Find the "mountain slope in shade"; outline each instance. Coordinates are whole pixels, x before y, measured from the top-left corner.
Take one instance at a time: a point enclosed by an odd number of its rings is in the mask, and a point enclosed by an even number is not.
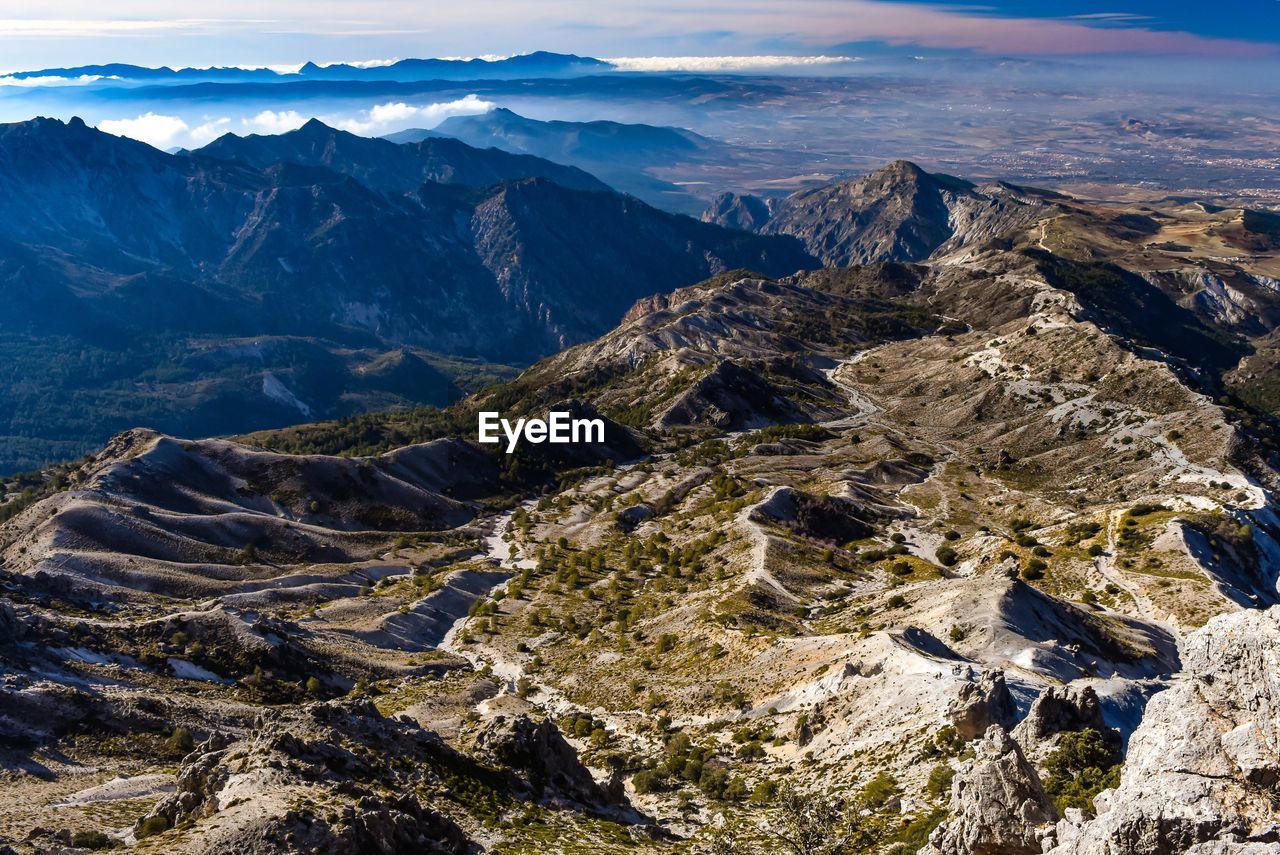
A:
[[[409,192],[428,182],[481,186],[534,177],[546,177],[566,187],[589,190],[607,190],[609,186],[581,170],[529,156],[493,150],[483,151],[450,139],[430,138],[399,146],[386,140],[364,137],[331,128],[314,119],[301,128],[281,135],[241,137],[230,133],[194,152],[195,157],[204,156],[240,163],[259,169],[282,162],[326,168],[352,177],[371,188]]]
[[[928,173],[909,161],[897,161],[863,178],[802,191],[767,205],[757,198],[725,194],[715,200],[703,219],[732,227],[748,226],[761,233],[792,235],[802,240],[808,250],[830,267],[885,261],[922,261],[937,253],[991,239],[1031,224],[1050,213],[1054,194],[1028,190],[1001,183],[978,186],[954,177]]]
[[[444,404],[496,374],[486,363],[523,364],[611,328],[635,300],[739,266],[781,275],[818,264],[792,238],[748,235],[670,214],[609,190],[581,170],[444,139],[410,147],[343,134],[315,123],[282,138],[224,139],[243,159],[227,160],[199,154],[175,156],[71,122],[37,121],[0,127],[0,217],[12,225],[0,243],[0,352],[12,356],[13,383],[0,387],[0,409],[10,414],[0,468],[28,467],[121,430],[127,417],[190,435],[243,431],[412,403]],[[445,367],[443,376],[422,383],[384,382],[365,369],[403,348]],[[230,346],[245,341],[298,341],[297,347]],[[202,359],[182,350],[186,338],[217,358]],[[470,358],[469,364],[441,360],[440,354]],[[476,185],[418,180],[423,175]]]

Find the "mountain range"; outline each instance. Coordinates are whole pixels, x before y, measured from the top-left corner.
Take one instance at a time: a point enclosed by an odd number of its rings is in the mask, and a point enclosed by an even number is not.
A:
[[[687,233],[867,262],[774,274],[735,270],[641,296],[604,331],[445,408],[402,409],[211,440],[125,430],[88,458],[7,482],[0,510],[0,760],[17,772],[0,778],[0,834],[23,852],[133,844],[142,852],[544,851],[772,853],[796,840],[795,851],[1003,855],[1254,855],[1275,850],[1280,648],[1280,398],[1274,349],[1280,322],[1280,246],[1271,214],[1177,198],[1144,203],[1101,202],[1002,184],[978,185],[902,163],[764,207],[786,233],[766,238],[649,212],[635,233],[636,200],[530,178],[478,191],[529,238],[519,257],[536,271],[563,238],[554,229],[587,198],[632,213],[595,224],[573,250],[625,266],[648,261],[616,247],[678,223]],[[511,455],[474,441],[479,410],[516,418],[560,410],[604,423],[602,442],[524,445]],[[344,186],[343,212],[370,193],[415,210],[422,195],[477,192],[449,184],[389,196],[316,164],[289,164],[316,198]],[[199,154],[190,167],[228,183],[275,172]],[[153,247],[137,241],[111,263],[192,244],[166,233]],[[720,214],[760,215],[752,200],[721,200]]]
[[[375,64],[353,64],[339,63],[320,65],[310,61],[294,70],[283,71],[266,68],[221,67],[193,68],[148,67],[118,63],[19,71],[0,76],[17,79],[100,77],[111,81],[159,84],[211,81],[226,82],[272,81],[280,79],[301,80],[395,80],[399,81],[509,79],[536,77],[556,77],[594,74],[613,70],[611,63],[588,57],[539,51],[534,53],[498,59],[407,59]]]
[[[782,273],[817,264],[792,238],[754,236],[660,211],[614,191],[583,171],[538,159],[436,138],[403,145],[341,132],[315,122],[280,137],[223,137],[199,151],[173,155],[89,128],[81,121],[38,120],[0,127],[0,212],[11,224],[0,252],[1,333],[20,381],[7,387],[9,469],[32,461],[21,446],[109,435],[142,412],[164,428],[197,435],[248,430],[294,419],[348,414],[375,405],[447,401],[458,375],[495,376],[483,363],[522,364],[612,327],[636,299],[728,269],[744,267]],[[436,378],[420,385],[378,380],[391,353],[391,362]],[[459,366],[438,354],[482,362]]]

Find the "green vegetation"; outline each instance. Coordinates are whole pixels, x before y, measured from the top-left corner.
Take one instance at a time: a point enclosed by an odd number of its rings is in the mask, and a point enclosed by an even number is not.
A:
[[[138,839],[143,839],[163,833],[168,830],[170,826],[169,821],[163,816],[157,815],[148,817],[143,821],[138,830],[137,835]]]
[[[116,842],[105,833],[98,830],[81,830],[73,833],[71,843],[74,848],[94,850],[101,850],[115,847]]]
[[[1063,733],[1058,746],[1045,761],[1046,772],[1045,790],[1054,800],[1060,813],[1069,807],[1079,808],[1089,815],[1093,815],[1093,800],[1102,790],[1119,786],[1122,759],[1118,749],[1095,729],[1086,729],[1082,731]]]

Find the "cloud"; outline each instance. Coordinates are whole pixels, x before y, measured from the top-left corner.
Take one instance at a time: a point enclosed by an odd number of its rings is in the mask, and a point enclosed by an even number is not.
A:
[[[227,116],[214,119],[209,119],[202,124],[191,129],[188,134],[190,142],[198,147],[213,141],[228,132],[231,121]]]
[[[161,149],[173,148],[190,130],[189,125],[179,117],[149,112],[131,119],[106,120],[98,124],[98,129],[107,133],[139,140]]]
[[[841,64],[859,61],[857,57],[839,56],[796,56],[763,55],[757,56],[622,57],[606,59],[620,71],[655,72],[685,71],[690,72],[711,72],[768,70]]]
[[[377,135],[409,126],[433,127],[451,116],[483,114],[495,108],[495,103],[481,99],[475,94],[469,94],[463,98],[448,102],[441,102],[418,106],[402,102],[392,102],[376,105],[357,117],[338,118],[328,120],[333,126],[361,135]]]
[[[7,76],[0,76],[0,86],[28,88],[77,86],[89,85],[105,79],[120,79],[113,77],[104,77],[100,75],[83,75],[75,77],[49,76],[30,77],[22,78]]]
[[[308,121],[306,117],[296,111],[291,110],[278,112],[270,110],[265,110],[252,117],[241,120],[242,125],[254,132],[265,134],[280,134],[299,128]]]

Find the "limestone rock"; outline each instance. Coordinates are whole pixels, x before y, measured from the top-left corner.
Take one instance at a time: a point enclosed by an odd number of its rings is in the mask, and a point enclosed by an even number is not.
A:
[[[10,643],[21,639],[23,626],[10,600],[0,600],[0,644]]]
[[[948,707],[947,718],[956,729],[959,736],[965,740],[972,740],[984,734],[991,725],[998,725],[1006,729],[1012,728],[1017,716],[1016,705],[1006,685],[1004,671],[992,670],[983,673],[978,681],[963,684],[957,696]]]
[[[1055,808],[1045,792],[1035,771],[1009,733],[997,725],[992,725],[976,746],[976,759],[969,768],[959,773],[953,781],[950,806],[951,818],[936,829],[930,837],[930,847],[924,851],[933,855],[1037,855],[1042,849],[1040,841],[1056,818]]]
[[[511,719],[500,716],[477,738],[476,747],[478,752],[523,775],[537,798],[553,802],[566,802],[600,809],[619,804],[616,793],[599,785],[580,761],[574,748],[565,739],[553,722],[546,718],[539,722],[522,715]]]
[[[1280,827],[1274,799],[1280,776],[1280,606],[1266,611],[1249,611],[1219,616],[1186,638],[1183,675],[1172,687],[1153,697],[1131,741],[1119,788],[1097,797],[1098,817],[1086,823],[1060,822],[1056,855],[1168,855],[1189,852],[1237,855],[1262,851],[1275,852],[1280,844]]]
[[[1027,756],[1037,762],[1042,761],[1056,746],[1058,734],[1093,729],[1118,745],[1119,734],[1108,726],[1103,717],[1101,703],[1095,690],[1090,686],[1050,686],[1034,701],[1026,718],[1013,729],[1012,734]]]
[[[184,851],[207,853],[237,852],[246,855],[324,851],[329,855],[351,855],[420,852],[432,855],[459,855],[470,847],[464,832],[448,817],[424,805],[414,792],[445,786],[432,770],[441,766],[464,768],[465,761],[436,736],[405,719],[385,719],[369,701],[337,701],[309,706],[301,711],[283,710],[262,714],[247,737],[236,741],[215,734],[185,758],[178,775],[176,791],[162,801],[135,827],[135,834],[149,823],[170,827],[198,822],[203,834]],[[384,758],[396,758],[399,762],[387,765]]]

